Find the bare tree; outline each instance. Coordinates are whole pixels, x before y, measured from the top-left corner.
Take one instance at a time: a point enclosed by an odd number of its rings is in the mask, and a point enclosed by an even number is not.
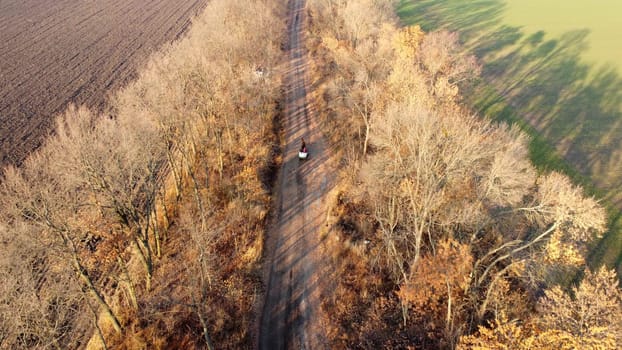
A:
[[[479,305],[478,318],[482,319],[486,311],[490,296],[496,282],[505,274],[517,264],[525,264],[529,267],[529,260],[536,252],[551,248],[550,243],[562,244],[561,249],[571,249],[576,252],[585,251],[587,243],[604,232],[606,225],[606,218],[604,209],[592,198],[584,197],[581,188],[572,185],[567,177],[557,173],[552,173],[541,178],[536,194],[535,201],[526,207],[518,207],[512,210],[519,215],[525,215],[524,220],[534,223],[529,230],[524,231],[517,229],[510,235],[506,234],[503,241],[499,244],[492,247],[475,262],[473,271],[471,287],[473,291],[485,291]],[[543,253],[551,254],[553,250],[549,249]]]
[[[448,97],[452,99],[458,94],[456,85],[462,81],[472,79],[480,74],[481,68],[476,62],[475,57],[464,53],[458,42],[458,34],[454,32],[442,31],[429,33],[425,36],[417,53],[418,61],[424,70],[426,70],[429,83],[429,88],[440,100]]]
[[[214,349],[213,341],[210,336],[209,323],[210,309],[210,292],[215,286],[213,279],[215,260],[211,248],[219,232],[208,230],[208,228],[199,226],[194,222],[197,207],[191,207],[186,209],[180,218],[181,220],[180,225],[185,231],[183,234],[190,236],[192,244],[192,250],[196,250],[196,261],[187,262],[187,270],[190,271],[188,288],[191,299],[188,305],[192,311],[198,318],[202,327],[203,337],[208,349]]]
[[[421,254],[424,239],[428,238],[432,250],[436,226],[450,228],[460,218],[463,225],[475,225],[483,214],[483,207],[473,203],[478,193],[468,191],[469,181],[475,177],[482,179],[487,172],[486,163],[490,164],[496,152],[483,143],[481,135],[487,132],[488,127],[471,117],[455,111],[451,114],[445,115],[429,109],[417,100],[390,106],[383,117],[377,119],[373,141],[379,148],[378,154],[370,158],[363,172],[364,180],[375,203],[396,203],[400,209],[400,233],[395,235],[406,235],[401,239],[408,245],[401,248],[403,256],[400,260],[416,264]],[[393,193],[390,198],[385,198],[385,193]],[[377,182],[384,182],[379,187]]]
[[[65,266],[73,269],[85,291],[95,300],[102,311],[109,319],[117,332],[121,332],[122,328],[120,323],[96,282],[92,278],[83,261],[81,255],[79,241],[88,234],[79,219],[81,214],[85,212],[87,200],[75,181],[71,173],[66,177],[57,176],[55,166],[59,166],[64,163],[47,152],[51,151],[53,147],[47,147],[42,151],[31,156],[21,169],[8,168],[5,173],[4,180],[0,186],[0,190],[5,201],[3,209],[3,218],[12,225],[28,224],[36,235],[49,246],[48,250],[57,252]]]
[[[115,220],[123,227],[142,262],[146,272],[146,285],[149,290],[153,267],[153,233],[155,226],[152,221],[159,188],[158,175],[165,159],[163,143],[159,141],[159,134],[156,126],[148,120],[119,118],[119,119],[102,118],[90,123],[93,119],[85,109],[70,109],[59,122],[57,133],[60,141],[58,151],[68,155],[74,161],[75,175],[90,193],[95,206],[101,211],[103,219]]]
[[[73,280],[73,274],[67,265],[58,260],[54,247],[43,245],[44,241],[35,235],[39,232],[26,224],[4,226],[0,228],[0,239],[3,253],[0,259],[0,277],[2,281],[0,293],[0,348],[15,348],[20,349],[35,348],[50,348],[59,349],[76,346],[80,342],[85,340],[77,334],[81,332],[88,332],[91,327],[82,313],[83,294],[80,290],[80,284]]]
[[[541,177],[537,183],[533,169],[526,158],[527,151],[524,137],[517,135],[516,130],[491,125],[465,114],[458,109],[429,109],[429,105],[415,99],[406,103],[400,102],[390,105],[385,114],[373,128],[372,140],[378,148],[377,153],[369,158],[362,170],[362,178],[370,198],[386,250],[386,256],[397,283],[410,283],[411,271],[416,270],[422,255],[436,255],[439,238],[449,237],[470,246],[474,254],[473,263],[468,274],[470,281],[463,291],[463,300],[452,299],[453,305],[470,303],[459,311],[473,316],[475,325],[484,319],[491,303],[506,278],[529,273],[542,264],[529,262],[534,258],[553,253],[554,246],[550,243],[560,244],[566,252],[570,247],[579,255],[587,242],[604,230],[605,224],[604,210],[593,199],[584,197],[580,189],[572,185],[567,178],[555,173]],[[461,334],[451,331],[452,338],[456,339]],[[465,321],[470,317],[455,316]]]

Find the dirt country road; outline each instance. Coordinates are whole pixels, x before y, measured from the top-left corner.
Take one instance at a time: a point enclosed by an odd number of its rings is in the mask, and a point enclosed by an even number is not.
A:
[[[284,157],[278,180],[272,226],[268,234],[267,244],[266,279],[268,283],[259,332],[259,348],[268,350],[291,349],[322,349],[327,348],[322,331],[320,309],[320,296],[328,278],[326,260],[322,256],[320,230],[326,219],[326,195],[333,185],[333,178],[326,144],[313,117],[307,101],[305,79],[306,63],[303,36],[305,2],[301,0],[289,0],[288,49],[290,63],[286,74],[285,99],[285,140]],[[309,150],[309,159],[301,161],[296,157],[303,136]]]

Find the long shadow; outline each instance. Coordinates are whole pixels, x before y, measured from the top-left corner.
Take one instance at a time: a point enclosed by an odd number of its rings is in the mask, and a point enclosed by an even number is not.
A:
[[[465,102],[490,119],[520,125],[532,138],[530,145],[530,157],[540,171],[556,170],[563,172],[585,187],[588,193],[602,200],[609,212],[609,231],[591,250],[589,265],[594,268],[603,264],[616,267],[622,276],[622,219],[620,213],[622,206],[622,150],[622,78],[612,66],[587,64],[580,56],[588,46],[589,30],[580,28],[553,38],[542,31],[527,35],[521,28],[503,23],[505,2],[501,0],[402,0],[396,10],[404,24],[419,24],[426,31],[445,29],[459,32],[465,49],[479,58],[483,66],[482,78],[474,84],[462,87]]]
[[[285,72],[283,134],[286,141],[283,150],[283,162],[279,171],[279,192],[275,202],[278,207],[273,210],[275,214],[267,243],[270,251],[270,268],[267,279],[266,301],[263,305],[257,347],[261,349],[283,349],[307,347],[322,347],[322,335],[313,333],[314,317],[320,304],[319,295],[322,291],[319,278],[325,275],[326,265],[316,260],[322,240],[318,235],[323,222],[322,200],[324,195],[334,185],[328,176],[322,172],[322,164],[327,161],[328,155],[321,140],[321,133],[312,121],[312,111],[307,100],[306,72],[308,68],[305,57],[303,29],[304,1],[289,0],[288,48],[289,64]],[[298,149],[301,136],[305,138],[311,157],[305,161],[298,160]]]

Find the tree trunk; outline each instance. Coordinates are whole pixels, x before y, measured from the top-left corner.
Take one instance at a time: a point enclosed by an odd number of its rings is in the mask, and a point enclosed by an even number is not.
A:
[[[171,169],[171,174],[172,172],[175,184],[175,189],[176,199],[179,200],[181,195],[182,190],[181,189],[181,180],[182,182],[181,177],[175,165],[174,156],[170,150],[167,150],[167,156],[169,165]]]
[[[507,272],[513,265],[511,262],[510,264],[496,274],[492,280],[486,291],[485,297],[482,303],[478,309],[477,314],[478,324],[482,320],[486,311],[488,303],[490,302],[490,296],[494,286],[501,276]]]
[[[214,348],[213,344],[209,335],[207,324],[207,323],[203,316],[200,312],[196,312],[199,313],[199,317],[203,330],[204,338],[208,349],[210,350],[214,350]]]
[[[193,188],[193,192],[195,199],[199,212],[201,219],[201,228],[205,230],[206,224],[206,220],[204,212],[204,207],[203,202],[201,198],[199,188],[199,184],[194,171],[191,160],[185,152],[182,155],[185,161],[186,165],[186,170],[192,182]],[[196,155],[196,146],[194,142],[194,138],[191,139],[190,145],[192,153],[193,159]]]
[[[97,331],[98,337],[99,337],[101,341],[103,346],[103,350],[108,350],[108,348],[102,331],[98,323],[98,316],[96,311],[88,301],[87,300],[87,304],[89,308],[93,314],[93,322],[95,327]]]
[[[73,264],[74,269],[86,286],[88,291],[89,291],[98,304],[103,310],[105,315],[109,318],[115,330],[118,334],[122,333],[122,328],[119,321],[108,304],[107,303],[92,282],[85,269],[81,264],[74,244],[68,237],[64,237],[65,242],[68,242],[71,247],[71,252]]]
[[[364,118],[365,120],[365,127],[366,127],[364,140],[363,153],[363,157],[365,157],[367,153],[368,144],[370,131],[370,127],[371,127],[370,123],[369,118]]]
[[[151,218],[152,228],[154,233],[154,237],[156,253],[156,257],[159,258],[161,257],[161,246],[160,233],[158,228],[157,215],[157,205],[154,205],[153,209],[153,213],[151,216],[152,220]]]
[[[117,258],[118,263],[121,269],[122,273],[127,281],[129,298],[131,303],[134,308],[134,309],[138,309],[137,297],[136,296],[135,288],[128,271],[127,266],[125,262],[122,258],[122,257],[118,255]]]
[[[132,244],[140,259],[146,272],[146,290],[150,290],[150,286],[152,274],[152,269],[150,260],[148,260],[140,246],[138,239],[134,234],[131,240]]]
[[[219,178],[222,182],[224,167],[223,153],[222,138],[222,134],[219,130],[216,134],[216,138],[218,155],[218,164]]]

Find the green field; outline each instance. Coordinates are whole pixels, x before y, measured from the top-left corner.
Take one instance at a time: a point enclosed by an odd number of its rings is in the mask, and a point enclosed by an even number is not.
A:
[[[468,103],[482,115],[494,120],[518,124],[533,137],[530,147],[532,161],[541,170],[555,169],[564,172],[583,185],[610,209],[610,232],[592,249],[591,264],[595,266],[603,263],[616,267],[622,277],[622,163],[622,38],[622,20],[617,19],[622,11],[622,0],[572,1],[550,0],[402,0],[396,9],[404,24],[420,24],[425,31],[446,29],[458,32],[466,50],[479,58],[483,68],[482,79],[463,93]]]
[[[620,17],[622,13],[622,1],[616,0],[569,1],[557,0],[507,0],[507,8],[503,14],[503,21],[509,25],[521,27],[527,33],[534,33],[541,30],[553,37],[561,36],[566,32],[584,29],[590,30],[587,39],[588,48],[581,55],[586,61],[595,64],[612,64],[617,68],[618,72],[622,72],[622,21]]]

